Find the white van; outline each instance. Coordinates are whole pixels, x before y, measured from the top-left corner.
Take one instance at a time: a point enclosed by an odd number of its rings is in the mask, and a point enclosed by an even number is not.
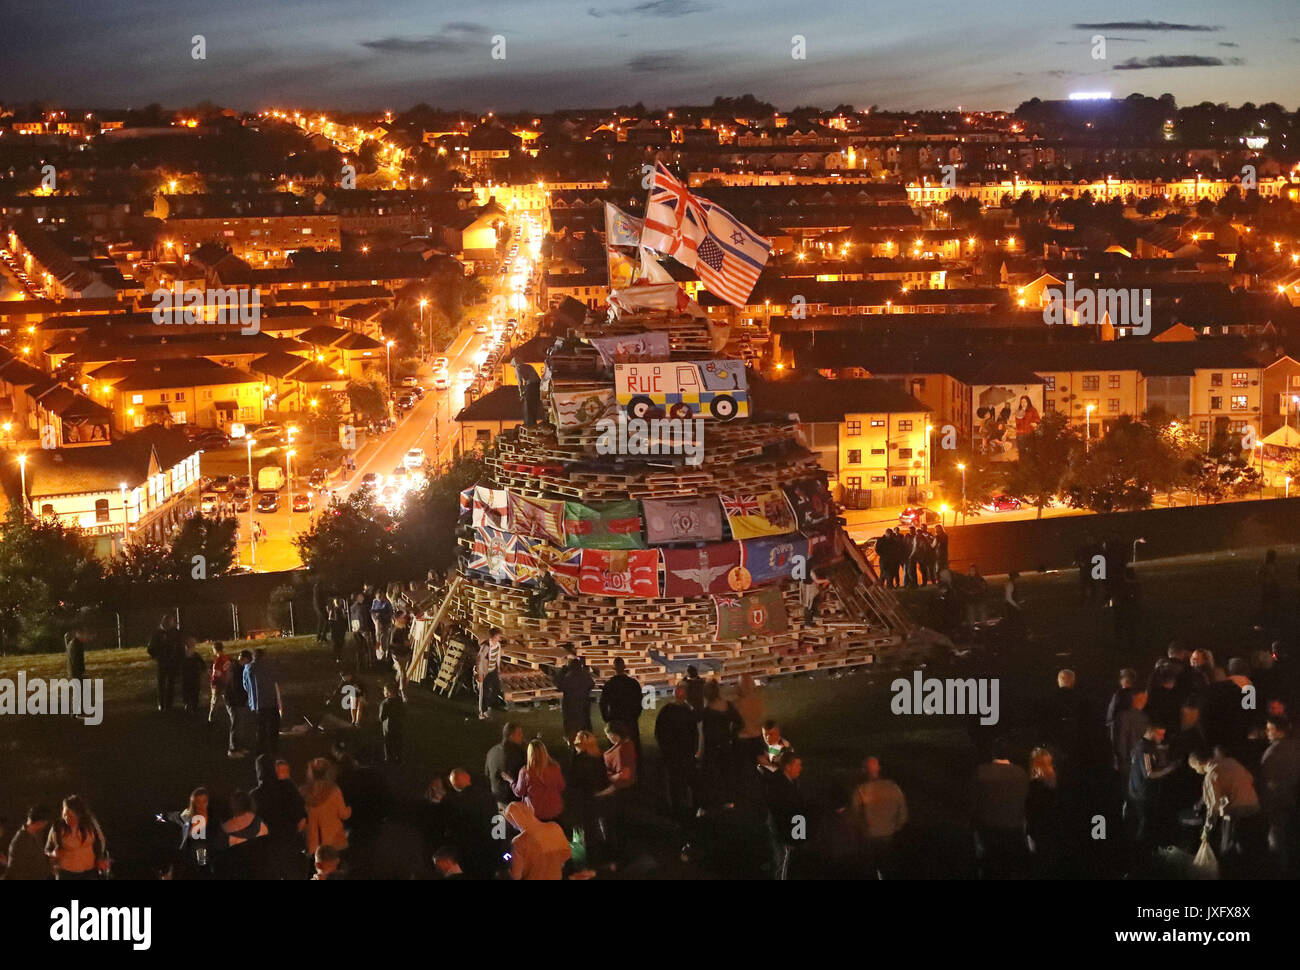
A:
[[[257,475],[257,491],[278,491],[284,487],[286,481],[284,469],[277,465],[268,465],[259,469]]]

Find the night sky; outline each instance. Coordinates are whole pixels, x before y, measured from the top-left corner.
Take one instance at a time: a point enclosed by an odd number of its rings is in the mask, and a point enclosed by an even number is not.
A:
[[[909,109],[963,107],[1011,108],[1031,96],[1057,98],[1077,90],[1174,94],[1180,103],[1275,101],[1294,109],[1300,96],[1300,24],[1295,0],[1177,0],[1157,3],[1014,0],[908,3],[768,0],[473,0],[28,0],[0,3],[0,101],[48,100],[76,107],[192,104],[205,99],[245,110],[286,105],[368,109],[402,108],[421,101],[440,107],[545,110],[643,101],[649,105],[708,102],[716,94],[753,93],[784,108],[807,104]],[[1092,35],[1107,36],[1106,61],[1091,58]],[[207,59],[191,59],[191,36],[206,37]],[[794,34],[806,37],[806,60],[790,57]],[[493,35],[506,38],[506,59],[490,58]]]

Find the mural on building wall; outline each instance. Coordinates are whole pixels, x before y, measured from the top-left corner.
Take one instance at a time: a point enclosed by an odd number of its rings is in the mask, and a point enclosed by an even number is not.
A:
[[[1034,430],[1040,422],[1043,409],[1043,388],[1041,383],[1025,384],[974,386],[973,391],[975,421],[972,426],[972,445],[982,454],[990,456],[994,461],[1012,461],[1018,459],[1018,440]]]

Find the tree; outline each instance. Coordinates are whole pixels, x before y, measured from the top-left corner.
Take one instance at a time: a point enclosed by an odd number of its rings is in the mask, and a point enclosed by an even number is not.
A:
[[[445,475],[428,478],[422,488],[408,496],[404,513],[397,532],[397,548],[400,561],[407,565],[409,573],[420,577],[432,569],[441,572],[456,562],[456,529],[460,514],[460,493],[488,476],[489,470],[485,462],[473,454],[459,456]]]
[[[219,518],[196,515],[185,520],[165,544],[146,539],[131,542],[110,562],[106,576],[115,598],[126,599],[145,591],[152,593],[162,588],[176,594],[191,584],[227,574],[234,562],[238,521],[233,518]]]
[[[1109,432],[1088,451],[1076,453],[1067,481],[1069,504],[1076,508],[1088,508],[1098,513],[1150,507],[1154,491],[1159,487],[1160,470],[1167,462],[1168,446],[1151,426],[1124,415],[1117,419]]]
[[[398,563],[394,541],[395,524],[385,511],[375,509],[373,490],[363,487],[344,500],[331,503],[317,518],[308,531],[299,534],[292,540],[302,561],[314,579],[318,579],[330,590],[358,590],[366,583],[386,582],[396,577]]]
[[[1070,426],[1067,416],[1062,412],[1047,412],[1037,427],[1018,441],[1019,459],[1011,465],[1007,480],[1007,489],[1014,495],[1028,500],[1037,510],[1037,518],[1041,518],[1043,509],[1060,490],[1073,456],[1082,444],[1078,432]]]
[[[940,449],[934,471],[935,478],[945,483],[946,492],[955,509],[964,517],[968,515],[978,516],[981,511],[981,505],[991,501],[993,494],[999,490],[1008,468],[1004,463],[994,463],[970,447],[949,451]],[[963,491],[965,496],[965,508],[961,507]],[[964,489],[963,474],[962,465],[964,465]]]
[[[79,530],[54,521],[27,519],[18,505],[12,502],[4,524],[0,529],[0,636],[6,649],[44,652],[62,650],[61,634],[82,610],[97,605],[100,592],[101,565],[94,555],[92,541]]]
[[[367,420],[379,420],[387,417],[387,407],[383,391],[377,380],[372,382],[353,381],[348,384],[347,389],[352,411]]]

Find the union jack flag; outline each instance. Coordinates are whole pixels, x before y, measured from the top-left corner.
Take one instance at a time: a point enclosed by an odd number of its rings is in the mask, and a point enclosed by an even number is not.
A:
[[[744,495],[728,496],[724,495],[720,497],[725,511],[728,516],[752,516],[761,514],[761,505],[756,495]]]

